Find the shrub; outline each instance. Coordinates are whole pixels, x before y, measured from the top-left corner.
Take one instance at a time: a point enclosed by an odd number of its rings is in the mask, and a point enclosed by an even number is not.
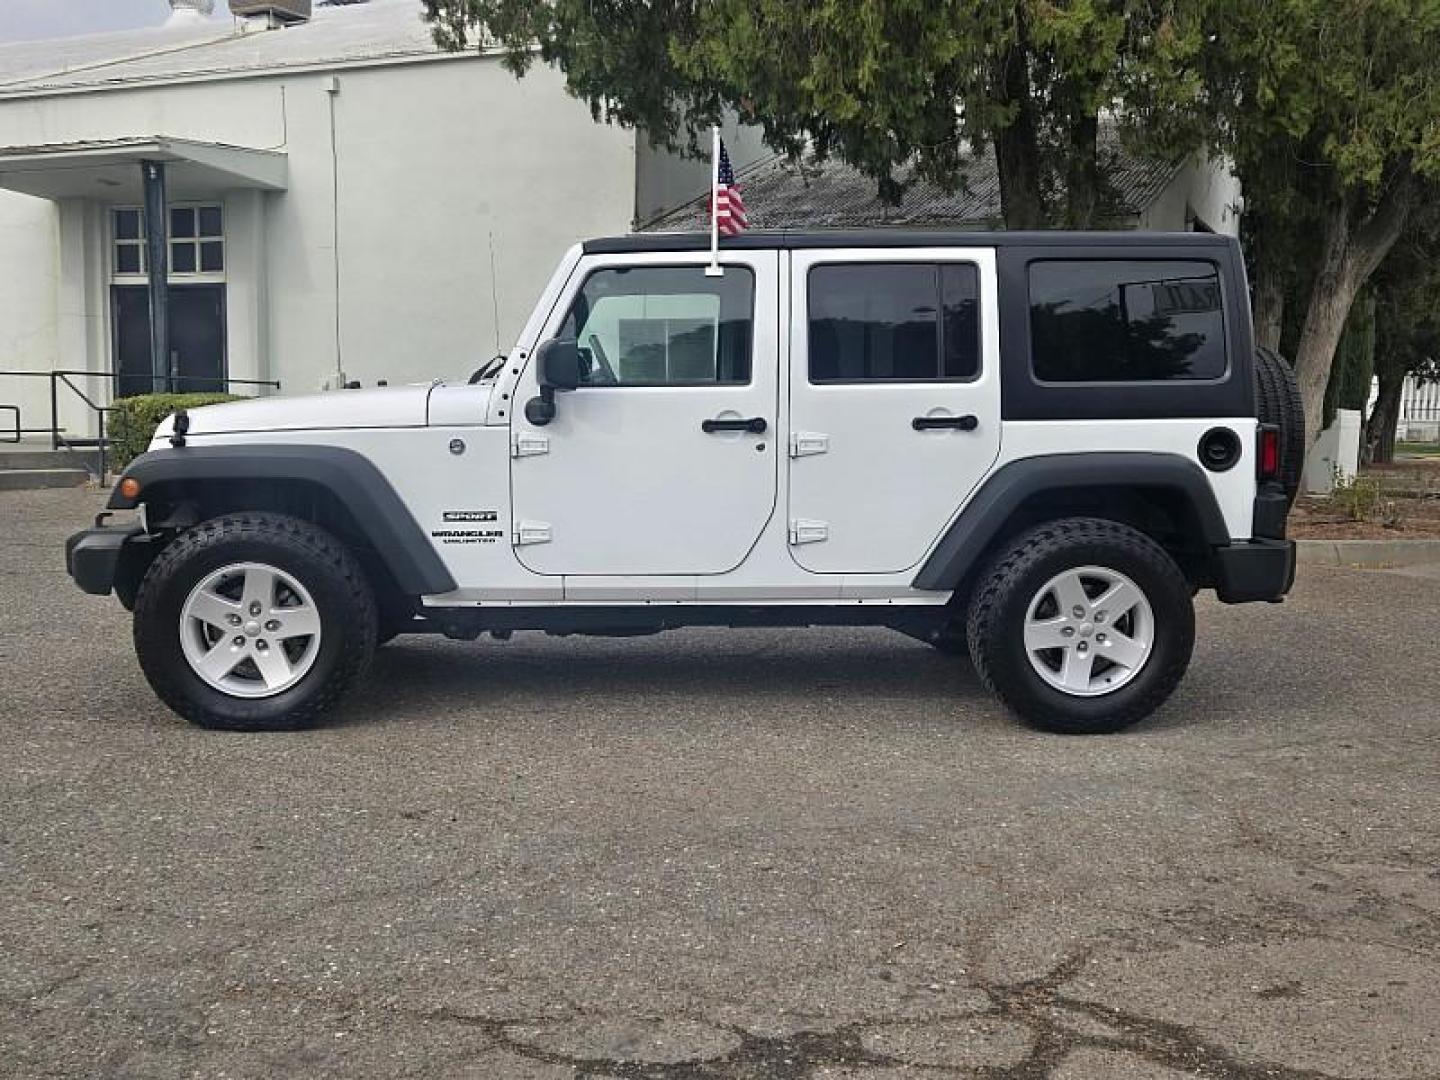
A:
[[[109,418],[107,435],[110,441],[110,468],[118,472],[135,457],[146,450],[157,426],[162,420],[178,410],[237,400],[234,395],[215,393],[162,393],[140,395],[117,399]]]
[[[1334,483],[1331,499],[1334,507],[1349,520],[1356,522],[1369,522],[1397,529],[1403,527],[1404,514],[1398,502],[1389,495],[1381,478],[1376,476],[1347,476],[1336,466],[1333,471]]]

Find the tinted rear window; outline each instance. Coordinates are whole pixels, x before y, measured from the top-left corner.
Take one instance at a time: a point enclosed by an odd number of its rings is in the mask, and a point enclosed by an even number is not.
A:
[[[925,264],[873,263],[816,266],[809,273],[809,374],[812,382],[973,380],[979,372],[978,270],[970,263]]]
[[[1033,262],[1029,268],[1029,292],[1034,374],[1048,382],[1115,382],[1217,379],[1227,371],[1221,286],[1216,265],[1208,261],[1153,260],[1057,260]]]

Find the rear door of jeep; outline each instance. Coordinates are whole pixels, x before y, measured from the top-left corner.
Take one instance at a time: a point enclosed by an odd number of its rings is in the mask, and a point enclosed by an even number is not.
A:
[[[789,452],[789,526],[791,554],[804,570],[827,574],[876,574],[901,572],[917,564],[997,458],[1001,435],[999,347],[994,249],[985,248],[878,247],[793,250],[790,265]]]

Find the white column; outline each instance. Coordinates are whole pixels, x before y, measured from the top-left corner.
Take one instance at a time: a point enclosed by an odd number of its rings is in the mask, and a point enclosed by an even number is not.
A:
[[[65,370],[80,370],[97,373],[90,377],[70,376],[70,380],[99,404],[108,404],[112,397],[113,381],[103,374],[112,368],[109,325],[107,237],[105,208],[90,200],[68,199],[59,202],[59,264],[57,306],[58,353],[55,367]],[[78,396],[62,385],[58,388],[59,422],[73,436],[93,436],[96,431],[96,418],[92,410],[85,406]],[[48,423],[48,407],[41,423]]]
[[[247,189],[229,192],[225,198],[226,269],[227,372],[230,378],[261,380],[275,378],[270,367],[267,347],[267,285],[265,216],[267,199],[259,190]],[[261,387],[233,387],[233,392],[248,395],[262,393]]]

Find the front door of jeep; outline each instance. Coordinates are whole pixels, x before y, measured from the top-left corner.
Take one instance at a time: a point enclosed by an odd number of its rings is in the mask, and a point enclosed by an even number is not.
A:
[[[915,567],[997,458],[1000,446],[1000,384],[994,252],[987,248],[797,250],[792,253],[788,534],[792,556],[807,571],[835,574],[894,574]]]
[[[706,275],[704,253],[599,255],[582,258],[542,338],[575,339],[586,373],[579,388],[555,393],[555,418],[541,425],[526,420],[523,402],[539,392],[533,360],[517,386],[517,407],[512,410],[513,539],[518,560],[536,573],[562,575],[715,575],[731,570],[744,561],[776,507],[777,475],[778,356],[777,343],[778,257],[774,251],[727,251],[722,276]]]

